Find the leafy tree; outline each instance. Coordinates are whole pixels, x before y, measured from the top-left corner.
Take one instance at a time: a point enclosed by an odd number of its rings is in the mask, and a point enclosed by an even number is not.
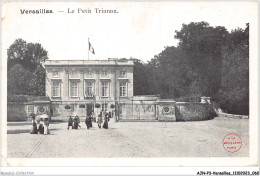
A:
[[[13,66],[16,64],[20,64],[21,65],[26,69],[32,72],[35,70],[40,63],[40,62],[44,62],[47,58],[48,60],[47,51],[42,48],[41,44],[37,43],[25,43],[27,42],[21,39],[17,39],[8,49],[7,53],[8,57],[8,70]]]
[[[30,87],[32,87],[32,89],[31,94],[36,95],[44,96],[45,94],[45,69],[41,66],[43,65],[38,65],[33,74],[33,76],[30,82]]]
[[[37,43],[28,43],[22,39],[18,39],[7,49],[8,59],[8,93],[13,94],[36,95],[45,95],[45,71],[40,62],[44,62],[48,58],[47,51],[42,48],[41,44]]]
[[[223,58],[224,56],[223,64],[221,86],[219,93],[218,101],[220,102],[220,107],[230,113],[245,114],[249,114],[249,26],[248,23],[245,30],[239,28],[231,32],[228,37],[228,42],[223,48]]]
[[[16,64],[9,70],[7,74],[8,74],[8,94],[23,95],[31,95],[31,91],[30,82],[33,77],[33,76],[31,72],[23,68],[24,67],[19,64]]]
[[[148,91],[149,90],[148,83],[148,77],[149,77],[147,73],[146,65],[141,61],[137,59],[132,59],[134,62],[134,71],[133,75],[134,83],[134,94],[137,95],[145,95],[149,94]]]
[[[176,32],[175,38],[180,40],[179,45],[183,51],[187,54],[188,58],[189,64],[196,76],[196,82],[193,83],[193,89],[199,91],[198,94],[209,96],[214,96],[218,89],[220,85],[221,72],[222,62],[222,46],[226,41],[226,37],[228,33],[224,27],[215,27],[209,26],[209,24],[205,22],[193,23],[193,22],[187,25],[184,23],[181,30]]]

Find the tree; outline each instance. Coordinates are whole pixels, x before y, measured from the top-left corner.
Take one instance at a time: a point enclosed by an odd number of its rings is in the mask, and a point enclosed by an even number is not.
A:
[[[9,70],[7,74],[8,74],[8,94],[23,95],[31,95],[31,91],[30,82],[32,80],[33,76],[33,74],[29,71],[23,68],[20,64],[16,64]]]
[[[21,39],[17,39],[8,49],[7,53],[8,57],[8,70],[13,66],[16,64],[20,64],[21,65],[26,69],[32,72],[35,70],[40,63],[41,62],[43,62],[48,59],[47,52],[46,50],[42,48],[41,44],[37,43],[25,43],[27,42]]]
[[[215,94],[219,88],[220,84],[221,77],[222,57],[222,48],[223,44],[225,44],[228,33],[224,27],[215,27],[209,26],[209,24],[205,22],[200,22],[198,23],[191,23],[187,25],[183,23],[182,29],[176,32],[175,38],[180,40],[179,45],[183,51],[187,54],[188,58],[189,64],[196,76],[196,83],[193,84],[193,89],[200,91],[201,95],[211,96],[215,96]]]
[[[33,74],[33,76],[30,82],[30,86],[32,89],[31,94],[36,95],[44,96],[45,94],[45,75],[46,77],[45,69],[41,66],[43,65],[38,65]]]
[[[148,89],[149,91],[148,83],[148,79],[147,70],[145,64],[140,61],[141,60],[136,59],[132,59],[134,62],[134,70],[133,74],[134,86],[134,94],[137,95],[145,95],[149,94]]]
[[[17,39],[8,49],[7,53],[8,55],[8,93],[13,94],[36,95],[45,95],[45,71],[41,64],[43,62],[48,58],[47,51],[42,48],[41,44],[37,43],[28,43],[21,39]]]
[[[228,41],[223,48],[223,66],[221,80],[221,87],[219,91],[219,95],[218,100],[220,103],[220,107],[230,113],[243,114],[249,114],[249,26],[248,23],[245,30],[239,28],[231,32],[228,37]]]

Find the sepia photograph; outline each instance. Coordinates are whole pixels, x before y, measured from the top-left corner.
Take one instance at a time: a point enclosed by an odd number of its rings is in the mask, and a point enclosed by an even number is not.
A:
[[[2,95],[2,126],[2,166],[174,166],[258,166],[258,83],[258,52],[258,1],[244,2],[133,2],[2,2]]]

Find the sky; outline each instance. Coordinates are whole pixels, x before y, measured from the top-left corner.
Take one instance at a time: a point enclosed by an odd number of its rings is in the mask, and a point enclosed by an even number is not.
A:
[[[73,2],[75,3],[67,2],[11,2],[3,4],[2,10],[2,31],[3,55],[5,58],[7,49],[16,39],[21,38],[27,42],[40,43],[47,52],[50,60],[88,60],[88,38],[95,51],[95,55],[89,53],[89,60],[93,60],[113,58],[136,58],[145,62],[150,60],[156,55],[163,51],[166,46],[177,46],[178,40],[174,38],[175,30],[181,30],[182,24],[187,24],[194,22],[206,21],[212,26],[223,26],[229,31],[238,27],[245,28],[247,23],[253,22],[251,17],[255,15],[257,6],[254,2],[155,2]],[[33,10],[46,9],[53,10],[53,14],[20,14],[22,9]],[[119,13],[95,13],[95,8],[112,10],[116,10]],[[92,11],[92,13],[78,13],[78,9],[87,9]],[[75,13],[68,13],[68,9],[75,10]]]

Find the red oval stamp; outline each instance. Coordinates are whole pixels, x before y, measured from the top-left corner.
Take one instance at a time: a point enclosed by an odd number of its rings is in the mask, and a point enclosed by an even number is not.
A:
[[[234,133],[231,133],[227,135],[223,138],[223,145],[224,149],[228,151],[229,152],[233,153],[239,151],[242,146],[242,141],[239,135],[238,135]]]

